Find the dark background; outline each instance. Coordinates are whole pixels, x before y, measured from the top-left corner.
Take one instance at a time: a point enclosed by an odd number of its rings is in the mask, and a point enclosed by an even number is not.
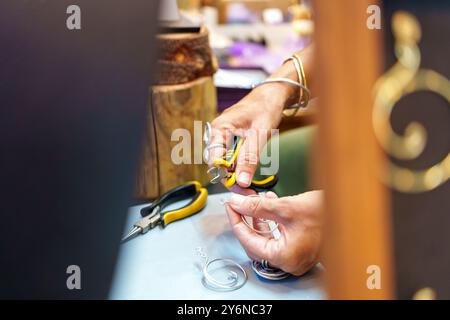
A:
[[[148,97],[153,56],[152,37],[155,26],[157,1],[139,0],[128,1],[122,0],[1,0],[0,5],[0,172],[0,260],[0,298],[106,298],[108,292],[126,211],[132,192]],[[66,28],[66,8],[73,3],[81,7],[82,30],[71,31]],[[81,266],[81,290],[67,290],[66,285],[66,268],[73,264]]]

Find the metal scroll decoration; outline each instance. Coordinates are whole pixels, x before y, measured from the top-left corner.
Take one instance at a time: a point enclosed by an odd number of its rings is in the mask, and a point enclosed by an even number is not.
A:
[[[441,96],[450,104],[450,83],[447,78],[432,70],[419,68],[421,57],[418,43],[421,37],[421,29],[419,23],[413,15],[399,10],[394,15],[392,21],[392,28],[395,39],[395,53],[398,60],[395,65],[379,78],[376,84],[373,114],[373,123],[375,134],[384,150],[390,155],[400,160],[411,160],[416,158],[424,151],[427,141],[427,133],[423,125],[417,122],[412,122],[408,124],[402,135],[398,135],[392,128],[390,121],[391,114],[397,102],[403,97],[416,91],[430,91]],[[386,183],[395,190],[405,193],[419,193],[432,190],[448,181],[450,176],[450,152],[448,152],[444,159],[430,167],[419,170],[408,169],[389,162],[389,170],[383,178]]]

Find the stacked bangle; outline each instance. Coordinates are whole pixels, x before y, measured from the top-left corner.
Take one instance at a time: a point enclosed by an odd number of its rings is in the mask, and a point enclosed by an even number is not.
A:
[[[300,89],[299,92],[299,98],[298,102],[292,105],[285,108],[283,114],[287,116],[295,116],[301,107],[303,109],[307,107],[310,97],[310,92],[307,87],[307,83],[305,74],[301,58],[295,54],[294,55],[285,60],[285,62],[292,60],[297,73],[298,81],[292,80],[292,79],[277,77],[279,78],[269,78],[253,86],[255,88],[261,85],[268,83],[281,82],[290,84],[296,86]],[[287,110],[293,110],[292,112],[286,113]]]
[[[307,88],[307,83],[303,65],[301,58],[296,54],[293,54],[292,56],[285,60],[284,64],[288,61],[292,60],[295,68],[296,70],[298,80],[303,86],[304,87],[300,89],[299,96],[299,100],[296,107],[294,112],[290,115],[294,115],[298,113],[299,108],[306,108],[308,104],[310,96],[310,92]]]

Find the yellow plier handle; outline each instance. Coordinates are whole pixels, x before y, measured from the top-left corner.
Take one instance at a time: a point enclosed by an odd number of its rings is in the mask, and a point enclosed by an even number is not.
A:
[[[224,157],[223,158],[215,159],[212,164],[216,167],[220,167],[231,168],[232,166],[235,162],[237,158],[237,156],[242,145],[244,140],[243,138],[238,136],[234,136],[232,145],[228,148]]]
[[[233,142],[227,150],[225,155],[223,158],[215,159],[213,163],[215,167],[219,168],[220,167],[226,168],[229,172],[224,182],[225,187],[229,188],[236,184],[236,174],[234,171],[234,165],[236,161],[239,152],[244,140],[243,138],[238,136],[233,136]],[[249,188],[253,189],[259,192],[269,190],[274,187],[278,180],[277,175],[273,175],[261,180],[253,180]]]
[[[266,191],[271,189],[275,186],[278,181],[278,177],[276,175],[272,175],[267,177],[262,180],[259,180],[253,179],[249,188],[259,192]],[[234,172],[225,180],[224,185],[228,188],[232,187],[236,182],[236,173]]]
[[[207,189],[203,187],[199,184],[200,186],[197,191],[198,191],[194,198],[184,207],[176,210],[170,211],[163,213],[161,218],[162,220],[162,226],[164,227],[172,222],[185,218],[194,214],[198,212],[203,209],[206,205],[208,193]]]
[[[184,184],[170,190],[156,200],[151,205],[141,209],[141,215],[144,217],[159,215],[153,219],[158,219],[158,221],[153,222],[153,224],[157,222],[163,226],[164,226],[174,221],[190,216],[200,211],[205,207],[208,193],[207,189],[203,187],[199,181],[189,181]],[[191,199],[189,203],[182,208],[164,212],[165,207],[182,200],[186,200]]]

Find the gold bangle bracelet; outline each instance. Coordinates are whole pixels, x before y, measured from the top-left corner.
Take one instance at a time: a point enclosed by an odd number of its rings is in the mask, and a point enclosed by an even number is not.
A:
[[[293,56],[292,60],[296,69],[298,76],[298,82],[302,84],[304,84],[302,77],[301,68],[300,70],[300,65],[297,60]],[[304,93],[304,91],[301,87],[299,95],[298,104],[301,105],[303,99]]]
[[[293,55],[294,60],[296,60],[300,67],[301,76],[302,78],[301,82],[307,89],[308,87],[306,78],[302,61],[300,57],[296,54]],[[306,108],[309,102],[309,94],[306,98],[306,100],[301,101],[301,106],[302,108]]]
[[[282,113],[286,116],[294,116],[298,113],[298,109],[301,105],[302,99],[303,99],[304,91],[302,88],[299,88],[299,98],[297,103],[296,104],[297,108],[289,108],[294,110],[293,111],[288,113],[285,109]],[[303,84],[301,71],[300,66],[297,60],[292,56],[285,60],[283,64],[291,60],[292,60],[293,63],[297,74],[298,83]]]
[[[294,54],[293,57],[296,58],[300,66],[301,73],[303,78],[305,87],[308,87],[303,65],[301,57],[296,54]]]
[[[297,74],[297,81],[300,83],[304,84],[302,80],[302,71],[300,66],[301,66],[298,61],[298,60],[293,57],[295,56],[292,56],[285,60],[283,64],[291,60],[292,60]],[[299,100],[301,100],[300,98]]]

